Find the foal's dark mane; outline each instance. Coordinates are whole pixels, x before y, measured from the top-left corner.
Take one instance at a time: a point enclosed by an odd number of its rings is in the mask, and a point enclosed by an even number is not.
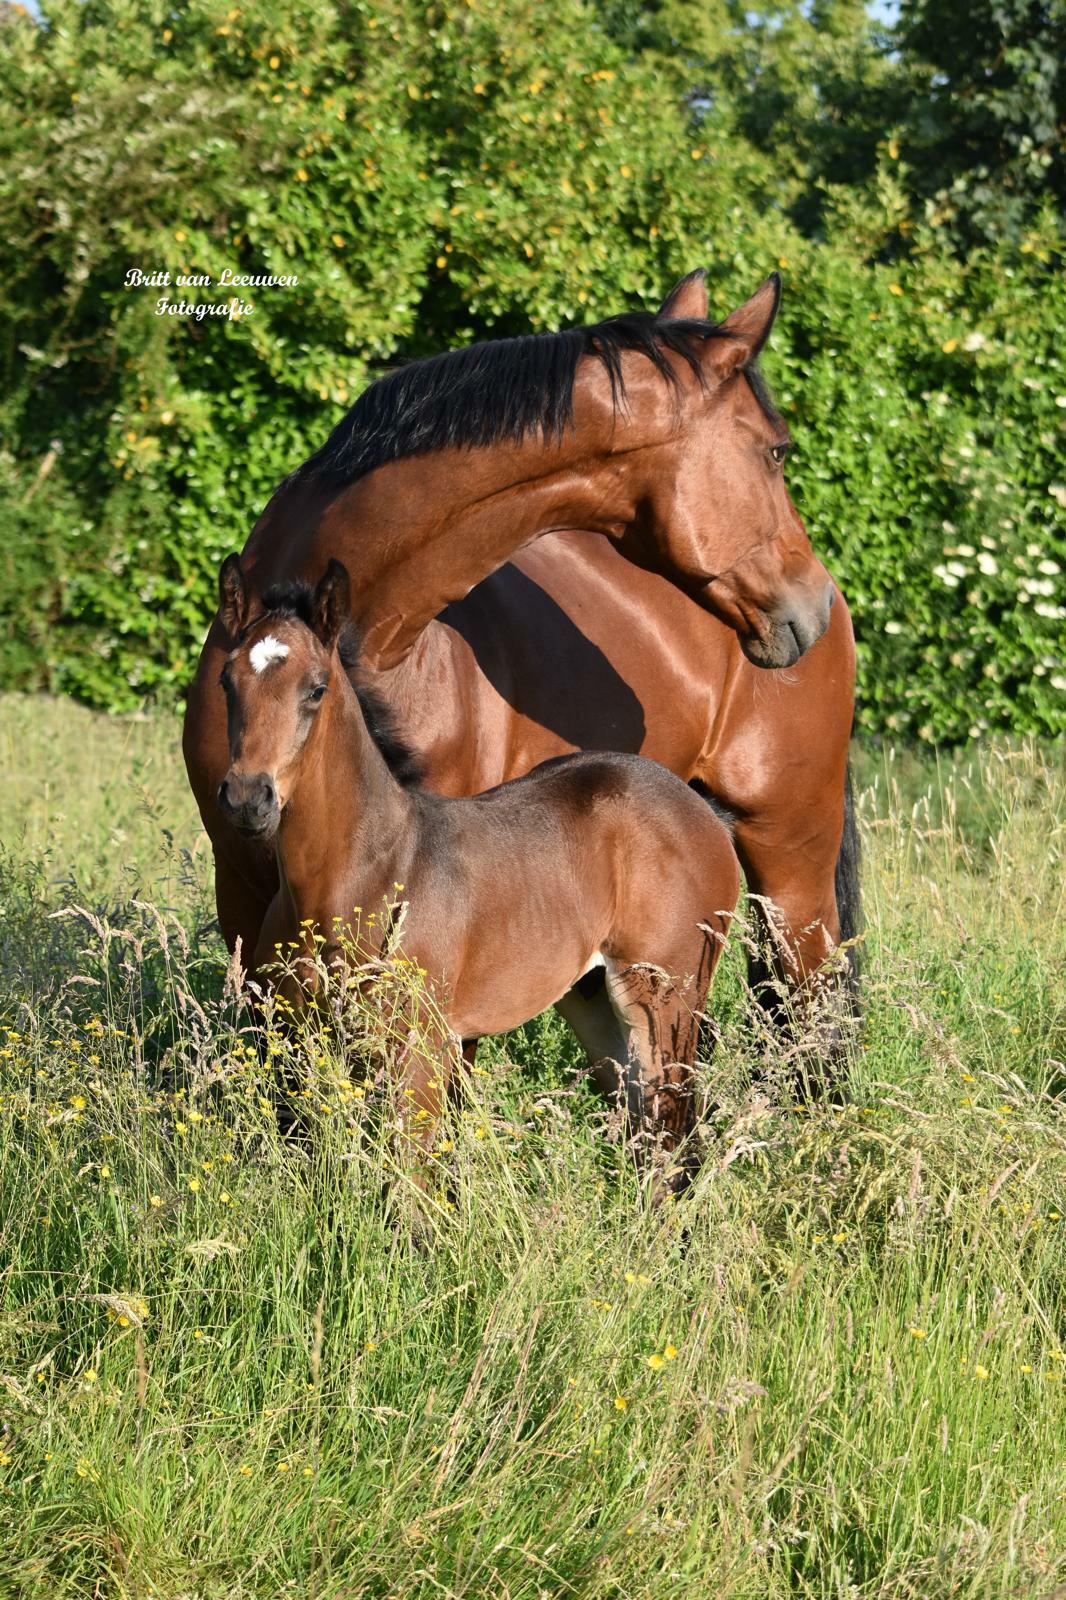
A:
[[[338,640],[338,654],[357,696],[368,731],[397,781],[404,787],[418,787],[424,774],[422,759],[400,732],[393,710],[376,690],[358,681],[361,641],[357,626],[349,620],[343,628]],[[262,596],[263,614],[255,619],[257,623],[270,618],[293,618],[312,628],[314,588],[306,582],[292,580],[272,586]]]
[[[652,312],[626,313],[586,327],[488,341],[411,362],[379,378],[363,392],[320,449],[293,474],[290,482],[315,481],[340,488],[388,462],[449,447],[484,446],[540,434],[544,441],[559,440],[573,421],[573,391],[578,363],[587,354],[600,360],[608,373],[615,407],[626,404],[621,355],[631,351],[644,355],[675,390],[680,382],[667,353],[681,357],[703,384],[700,353],[707,340],[733,338],[730,330],[701,319],[663,319]],[[765,385],[753,366],[743,369],[759,404],[777,422]]]

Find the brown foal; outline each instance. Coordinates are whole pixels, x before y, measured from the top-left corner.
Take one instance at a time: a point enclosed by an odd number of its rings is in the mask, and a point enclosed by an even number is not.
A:
[[[221,617],[236,645],[226,657],[221,679],[228,707],[230,765],[216,796],[221,813],[244,836],[274,843],[280,879],[255,951],[256,968],[272,962],[279,944],[296,943],[298,973],[312,955],[341,961],[345,930],[352,931],[354,908],[378,906],[404,888],[403,955],[425,969],[445,1036],[407,1053],[407,1085],[425,1137],[431,1137],[459,1042],[513,1028],[555,1004],[575,1029],[603,1091],[621,1094],[638,1152],[654,1138],[666,1152],[677,1152],[693,1122],[692,1070],[699,1019],[739,892],[739,868],[728,833],[711,808],[677,777],[648,759],[618,754],[580,754],[550,760],[526,776],[467,799],[446,798],[398,780],[368,725],[362,697],[349,676],[356,668],[348,573],[335,559],[315,589],[301,583],[278,586],[254,611],[237,556],[229,557],[220,573]],[[595,968],[604,968],[605,983],[583,999],[577,983]]]

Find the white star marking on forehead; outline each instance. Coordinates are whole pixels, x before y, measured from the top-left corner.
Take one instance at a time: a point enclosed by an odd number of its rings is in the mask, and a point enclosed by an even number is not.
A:
[[[289,655],[289,647],[272,635],[266,635],[253,646],[249,653],[249,661],[254,671],[259,675],[271,664],[282,661]]]

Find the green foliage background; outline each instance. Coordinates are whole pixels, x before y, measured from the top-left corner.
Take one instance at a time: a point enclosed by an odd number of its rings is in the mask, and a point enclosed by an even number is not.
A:
[[[722,315],[778,266],[785,277],[784,310],[765,365],[800,443],[793,493],[857,616],[866,726],[946,741],[1001,727],[1055,734],[1066,728],[1066,392],[1062,129],[1064,5],[1001,4],[977,27],[960,3],[906,4],[892,37],[880,37],[861,6],[549,0],[271,0],[253,8],[206,0],[55,0],[39,23],[13,7],[0,14],[0,686],[60,690],[112,709],[181,694],[203,635],[220,556],[241,542],[275,484],[317,444],[382,362],[483,337],[579,322],[658,298],[681,273],[703,264]],[[296,288],[251,292],[253,317],[199,322],[154,316],[159,291],[123,287],[127,268],[297,273]]]

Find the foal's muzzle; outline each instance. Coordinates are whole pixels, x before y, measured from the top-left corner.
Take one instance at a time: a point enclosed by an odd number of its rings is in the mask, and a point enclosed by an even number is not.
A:
[[[250,837],[266,838],[276,831],[280,818],[280,808],[273,780],[265,773],[248,775],[230,770],[219,786],[217,801],[220,811],[240,833]]]

